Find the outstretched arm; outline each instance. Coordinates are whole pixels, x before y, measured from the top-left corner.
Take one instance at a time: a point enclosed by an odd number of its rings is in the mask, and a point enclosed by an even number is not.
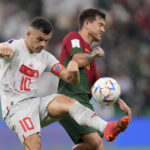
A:
[[[66,69],[62,64],[59,64],[61,69],[59,72],[55,69],[53,68],[56,66],[53,67],[52,72],[58,76],[63,80],[67,82],[67,83],[74,84],[78,84],[80,80],[80,76],[78,68],[78,65],[75,61],[71,60],[68,65]]]
[[[4,57],[5,59],[5,56],[11,58],[13,55],[13,51],[11,47],[6,43],[0,43],[0,57]]]
[[[101,47],[97,46],[98,47],[93,48],[92,52],[88,53],[81,53],[75,54],[72,58],[72,60],[76,61],[78,64],[79,68],[85,66],[89,64],[97,57],[103,57],[104,55],[104,51]]]
[[[131,116],[132,116],[130,107],[120,98],[119,97],[118,102],[119,106],[122,111],[127,115],[128,115],[128,116],[130,119],[131,121]]]

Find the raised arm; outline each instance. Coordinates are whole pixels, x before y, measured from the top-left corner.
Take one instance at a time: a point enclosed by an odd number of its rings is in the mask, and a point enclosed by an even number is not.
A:
[[[80,79],[80,75],[79,73],[78,66],[77,62],[76,62],[72,60],[73,61],[70,61],[66,69],[62,64],[59,64],[59,68],[61,68],[59,71],[53,68],[57,68],[55,66],[53,67],[52,72],[53,73],[60,77],[60,78],[66,82],[74,85],[79,83]]]
[[[11,58],[13,55],[13,51],[11,47],[6,43],[0,43],[0,57],[4,57],[5,59],[5,56]]]
[[[76,61],[78,64],[79,68],[87,65],[93,61],[96,57],[103,57],[104,55],[104,50],[100,47],[99,46],[95,47],[92,51],[93,52],[87,53],[79,53],[75,54],[72,58],[72,60]]]

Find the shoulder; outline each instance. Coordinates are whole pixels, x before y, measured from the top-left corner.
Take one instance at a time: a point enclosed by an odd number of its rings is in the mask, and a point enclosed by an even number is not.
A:
[[[51,68],[53,65],[59,62],[57,58],[49,52],[44,49],[43,49],[41,53],[40,54],[42,58],[42,59],[47,65],[48,66]]]
[[[10,45],[14,44],[23,43],[23,39],[17,39],[19,40],[15,39],[11,39],[6,42],[7,43]]]
[[[15,51],[19,49],[19,50],[23,48],[24,44],[24,40],[22,39],[17,40],[15,39],[11,39],[5,42],[6,43],[11,47],[13,51]]]
[[[13,39],[11,39],[6,42],[10,47],[12,47],[13,49],[16,48],[14,49],[19,48],[24,45],[24,40],[22,39],[17,39],[19,40]]]
[[[43,49],[40,54],[40,55],[45,58],[49,58],[52,59],[56,57],[49,52],[44,49]]]
[[[68,40],[71,39],[69,40],[76,39],[80,39],[81,37],[79,33],[77,32],[71,32],[65,36],[64,40]]]

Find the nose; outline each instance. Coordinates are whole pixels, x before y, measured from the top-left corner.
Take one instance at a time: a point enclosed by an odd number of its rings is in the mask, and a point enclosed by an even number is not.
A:
[[[105,28],[103,26],[101,29],[102,32],[105,32]]]

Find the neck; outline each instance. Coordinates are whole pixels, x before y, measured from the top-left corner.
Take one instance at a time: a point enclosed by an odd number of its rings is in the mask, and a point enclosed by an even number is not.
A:
[[[30,51],[29,46],[27,40],[27,38],[24,39],[24,40],[26,48],[27,48],[30,53]]]
[[[91,37],[86,30],[85,32],[84,29],[81,29],[79,32],[79,33],[85,42],[86,41],[90,46],[93,42],[93,39]]]

